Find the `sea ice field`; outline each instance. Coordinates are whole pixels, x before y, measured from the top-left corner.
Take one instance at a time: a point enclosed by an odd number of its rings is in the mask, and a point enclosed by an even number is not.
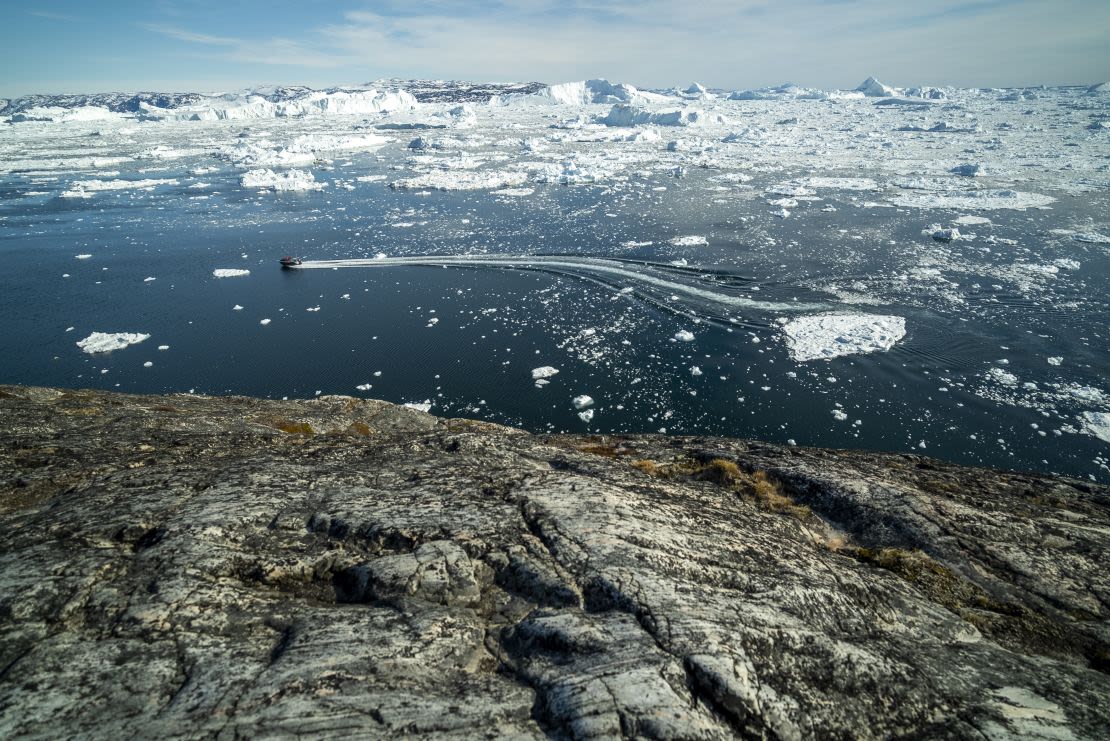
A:
[[[0,253],[3,259],[0,382],[157,393],[240,394],[296,398],[341,394],[406,403],[439,415],[485,419],[541,432],[650,433],[740,436],[792,445],[875,449],[927,455],[958,462],[1110,481],[1110,90],[1105,86],[1015,89],[893,88],[871,78],[855,90],[821,91],[791,85],[755,90],[708,90],[700,85],[652,91],[600,80],[554,85],[483,86],[394,80],[323,92],[291,87],[227,94],[0,101]],[[277,263],[286,254],[304,261],[290,270]]]

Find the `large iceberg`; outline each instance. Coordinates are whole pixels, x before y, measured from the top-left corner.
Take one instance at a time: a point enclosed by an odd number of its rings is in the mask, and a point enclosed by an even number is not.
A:
[[[897,94],[895,89],[884,84],[874,77],[870,76],[854,90],[868,97],[891,97]]]
[[[530,94],[513,94],[506,96],[495,96],[490,100],[490,105],[558,105],[579,106],[597,104],[633,103],[639,104],[665,102],[668,96],[642,91],[626,83],[612,83],[604,79],[592,79],[587,81],[570,82],[549,86]]]
[[[307,90],[289,97],[266,96],[254,93],[232,94],[207,98],[199,102],[171,109],[163,109],[143,103],[142,115],[149,118],[167,118],[177,120],[228,120],[297,117],[312,115],[363,115],[393,112],[414,109],[418,104],[414,96],[402,90],[386,91],[372,88],[357,90],[335,90],[323,91]]]
[[[57,122],[61,123],[91,121],[111,119],[122,119],[123,115],[98,106],[82,106],[69,108],[54,106],[40,106],[12,114],[11,123],[30,122]]]

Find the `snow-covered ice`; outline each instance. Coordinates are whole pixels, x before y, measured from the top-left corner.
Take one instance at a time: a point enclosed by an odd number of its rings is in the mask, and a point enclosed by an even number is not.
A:
[[[140,343],[150,338],[151,334],[135,333],[115,333],[93,332],[89,335],[75,344],[86,353],[92,354],[99,353],[106,353],[125,348],[131,345]]]
[[[863,354],[888,350],[904,337],[906,332],[904,318],[900,316],[860,314],[856,313],[844,314],[839,313],[804,316],[788,321],[782,327],[791,357],[798,362],[834,358],[846,355]]]
[[[240,185],[246,188],[266,188],[278,191],[305,191],[322,190],[326,184],[317,182],[311,172],[296,169],[279,172],[269,169],[259,169],[245,172],[240,178]]]

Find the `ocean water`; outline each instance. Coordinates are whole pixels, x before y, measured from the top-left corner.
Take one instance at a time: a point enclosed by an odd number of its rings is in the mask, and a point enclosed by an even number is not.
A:
[[[0,172],[0,255],[4,262],[0,382],[154,393],[243,394],[275,398],[341,394],[431,405],[434,414],[480,418],[539,431],[729,435],[801,445],[884,450],[934,456],[957,462],[1110,480],[1110,443],[1096,435],[1098,415],[1110,411],[1110,250],[1095,238],[1106,233],[1107,188],[1020,187],[1019,192],[1051,193],[1051,205],[998,209],[914,205],[908,199],[953,192],[951,181],[928,189],[894,184],[898,171],[862,190],[860,181],[814,182],[790,196],[775,191],[815,171],[811,167],[746,163],[743,169],[668,160],[659,143],[622,160],[621,174],[583,183],[529,182],[515,195],[488,188],[466,191],[389,188],[388,181],[437,169],[444,152],[409,152],[405,136],[372,151],[345,152],[301,167],[327,186],[319,191],[274,193],[239,186],[241,170],[211,155],[239,132],[249,138],[291,136],[302,123],[265,123],[265,132],[240,125],[121,134],[112,130],[97,156],[168,140],[182,155],[154,161],[139,159],[73,172],[48,163],[91,151],[72,128],[52,137],[6,132],[1,151],[12,165]],[[907,333],[888,350],[801,362],[791,354],[782,323],[826,312],[902,317]],[[84,353],[76,343],[94,332],[140,332],[150,339],[109,353]],[[169,179],[175,183],[62,197],[75,180]],[[471,133],[467,153],[493,163],[506,147]],[[332,263],[316,269],[281,270],[276,260],[286,254]],[[962,239],[939,242],[931,232],[959,223]],[[545,386],[533,383],[532,368],[558,368]],[[571,402],[580,394],[592,397],[592,419]],[[216,278],[216,269],[249,269],[247,276]],[[561,142],[562,150],[614,146]],[[794,197],[786,217],[772,200]],[[876,178],[841,168],[835,176]]]

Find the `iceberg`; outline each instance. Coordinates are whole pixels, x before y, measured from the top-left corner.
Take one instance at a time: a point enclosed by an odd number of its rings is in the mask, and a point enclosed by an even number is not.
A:
[[[548,105],[581,106],[595,104],[635,103],[639,104],[665,102],[669,97],[660,94],[645,92],[625,83],[612,83],[604,79],[592,79],[587,81],[570,82],[549,86],[530,94],[513,94],[505,96],[495,96],[489,101],[492,106]]]
[[[707,114],[703,111],[688,108],[657,111],[651,111],[632,105],[621,103],[613,106],[605,116],[597,118],[596,123],[614,127],[629,127],[647,125],[670,126],[688,126],[709,123],[725,123],[723,116]]]
[[[873,76],[870,76],[854,90],[861,93],[867,97],[891,97],[897,94],[895,89],[884,84]]]
[[[142,107],[142,116],[146,118],[201,121],[280,118],[319,115],[362,115],[388,113],[414,109],[419,105],[414,96],[403,90],[386,91],[370,88],[357,90],[336,89],[325,91],[305,90],[289,97],[260,95],[252,92],[208,97],[199,102],[170,109],[164,109],[144,103]]]

